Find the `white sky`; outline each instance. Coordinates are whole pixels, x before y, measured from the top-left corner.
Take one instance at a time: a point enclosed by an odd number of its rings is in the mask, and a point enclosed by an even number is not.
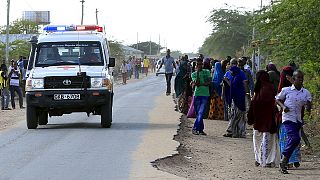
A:
[[[95,24],[95,8],[99,9],[98,18],[100,25],[105,25],[109,39],[117,40],[122,42],[127,45],[133,44],[137,42],[137,32],[140,42],[152,40],[154,42],[159,42],[159,34],[161,39],[160,44],[174,50],[180,50],[185,53],[188,52],[196,52],[211,31],[210,23],[206,23],[206,17],[213,8],[225,7],[224,4],[227,3],[232,6],[243,7],[248,10],[258,9],[262,0],[85,0],[84,19],[84,24]],[[80,0],[11,0],[10,9],[10,22],[22,17],[22,11],[50,11],[51,19],[51,24],[80,24],[81,20],[81,5]],[[0,0],[0,25],[6,25],[6,4],[7,0]],[[263,0],[263,4],[267,4],[269,0]]]

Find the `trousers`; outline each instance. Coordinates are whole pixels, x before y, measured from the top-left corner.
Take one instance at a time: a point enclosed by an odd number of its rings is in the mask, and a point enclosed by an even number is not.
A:
[[[208,100],[209,97],[207,96],[194,96],[194,105],[196,116],[196,117],[193,129],[194,130],[201,132],[203,132],[204,128],[203,117],[206,110],[206,107]]]
[[[171,93],[171,81],[173,74],[174,73],[165,73],[167,88],[166,93]]]
[[[9,91],[7,87],[6,87],[2,89],[1,90],[1,106],[2,110],[4,108],[8,108],[9,102]]]
[[[22,92],[20,86],[16,86],[10,85],[11,102],[12,108],[15,108],[15,99],[14,101],[15,95],[15,93],[16,91],[19,97],[19,103],[20,107],[23,107],[23,97]]]

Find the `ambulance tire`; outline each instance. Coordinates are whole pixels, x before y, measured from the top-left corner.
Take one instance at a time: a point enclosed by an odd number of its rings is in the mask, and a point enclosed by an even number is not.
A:
[[[109,104],[103,105],[101,107],[101,126],[104,128],[110,128],[112,123],[112,102],[109,102]]]
[[[27,106],[26,111],[26,112],[27,128],[30,129],[36,129],[38,125],[38,117],[37,113],[36,108],[31,106]]]
[[[39,113],[39,125],[47,125],[48,121],[48,113],[46,111],[42,111],[40,112]]]

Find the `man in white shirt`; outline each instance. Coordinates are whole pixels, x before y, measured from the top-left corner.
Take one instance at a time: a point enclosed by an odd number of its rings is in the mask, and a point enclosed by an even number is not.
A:
[[[10,86],[11,102],[12,108],[15,109],[15,99],[14,101],[15,95],[15,93],[16,91],[19,97],[19,104],[21,109],[23,109],[23,100],[22,91],[20,87],[20,77],[21,75],[20,70],[17,65],[17,62],[13,61],[12,62],[12,66],[9,67],[9,73],[8,77],[10,78]]]
[[[280,164],[280,169],[283,174],[288,174],[287,167],[288,162],[294,150],[300,143],[301,138],[300,133],[301,128],[303,124],[301,117],[301,111],[304,105],[309,113],[311,110],[311,102],[312,98],[310,93],[307,89],[303,88],[303,78],[304,76],[302,71],[297,70],[293,74],[293,85],[290,87],[286,87],[282,89],[280,93],[276,97],[276,102],[280,105],[283,110],[282,117],[282,122],[286,129],[288,138],[287,143],[285,149],[282,153],[283,157]]]

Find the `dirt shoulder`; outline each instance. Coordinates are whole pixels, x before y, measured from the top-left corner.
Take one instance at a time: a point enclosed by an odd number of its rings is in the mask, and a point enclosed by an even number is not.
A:
[[[177,135],[173,138],[180,143],[178,150],[179,154],[162,159],[157,160],[152,164],[160,170],[171,173],[189,179],[316,179],[320,177],[320,161],[318,156],[313,155],[303,156],[303,161],[300,168],[291,170],[289,171],[289,175],[280,174],[278,168],[270,168],[254,167],[254,156],[252,144],[252,131],[248,130],[249,135],[246,139],[228,138],[222,136],[225,132],[227,125],[227,121],[209,120],[205,120],[205,131],[209,134],[206,136],[196,136],[191,133],[191,129],[193,125],[193,119],[189,119],[182,115],[181,120],[180,128]]]

